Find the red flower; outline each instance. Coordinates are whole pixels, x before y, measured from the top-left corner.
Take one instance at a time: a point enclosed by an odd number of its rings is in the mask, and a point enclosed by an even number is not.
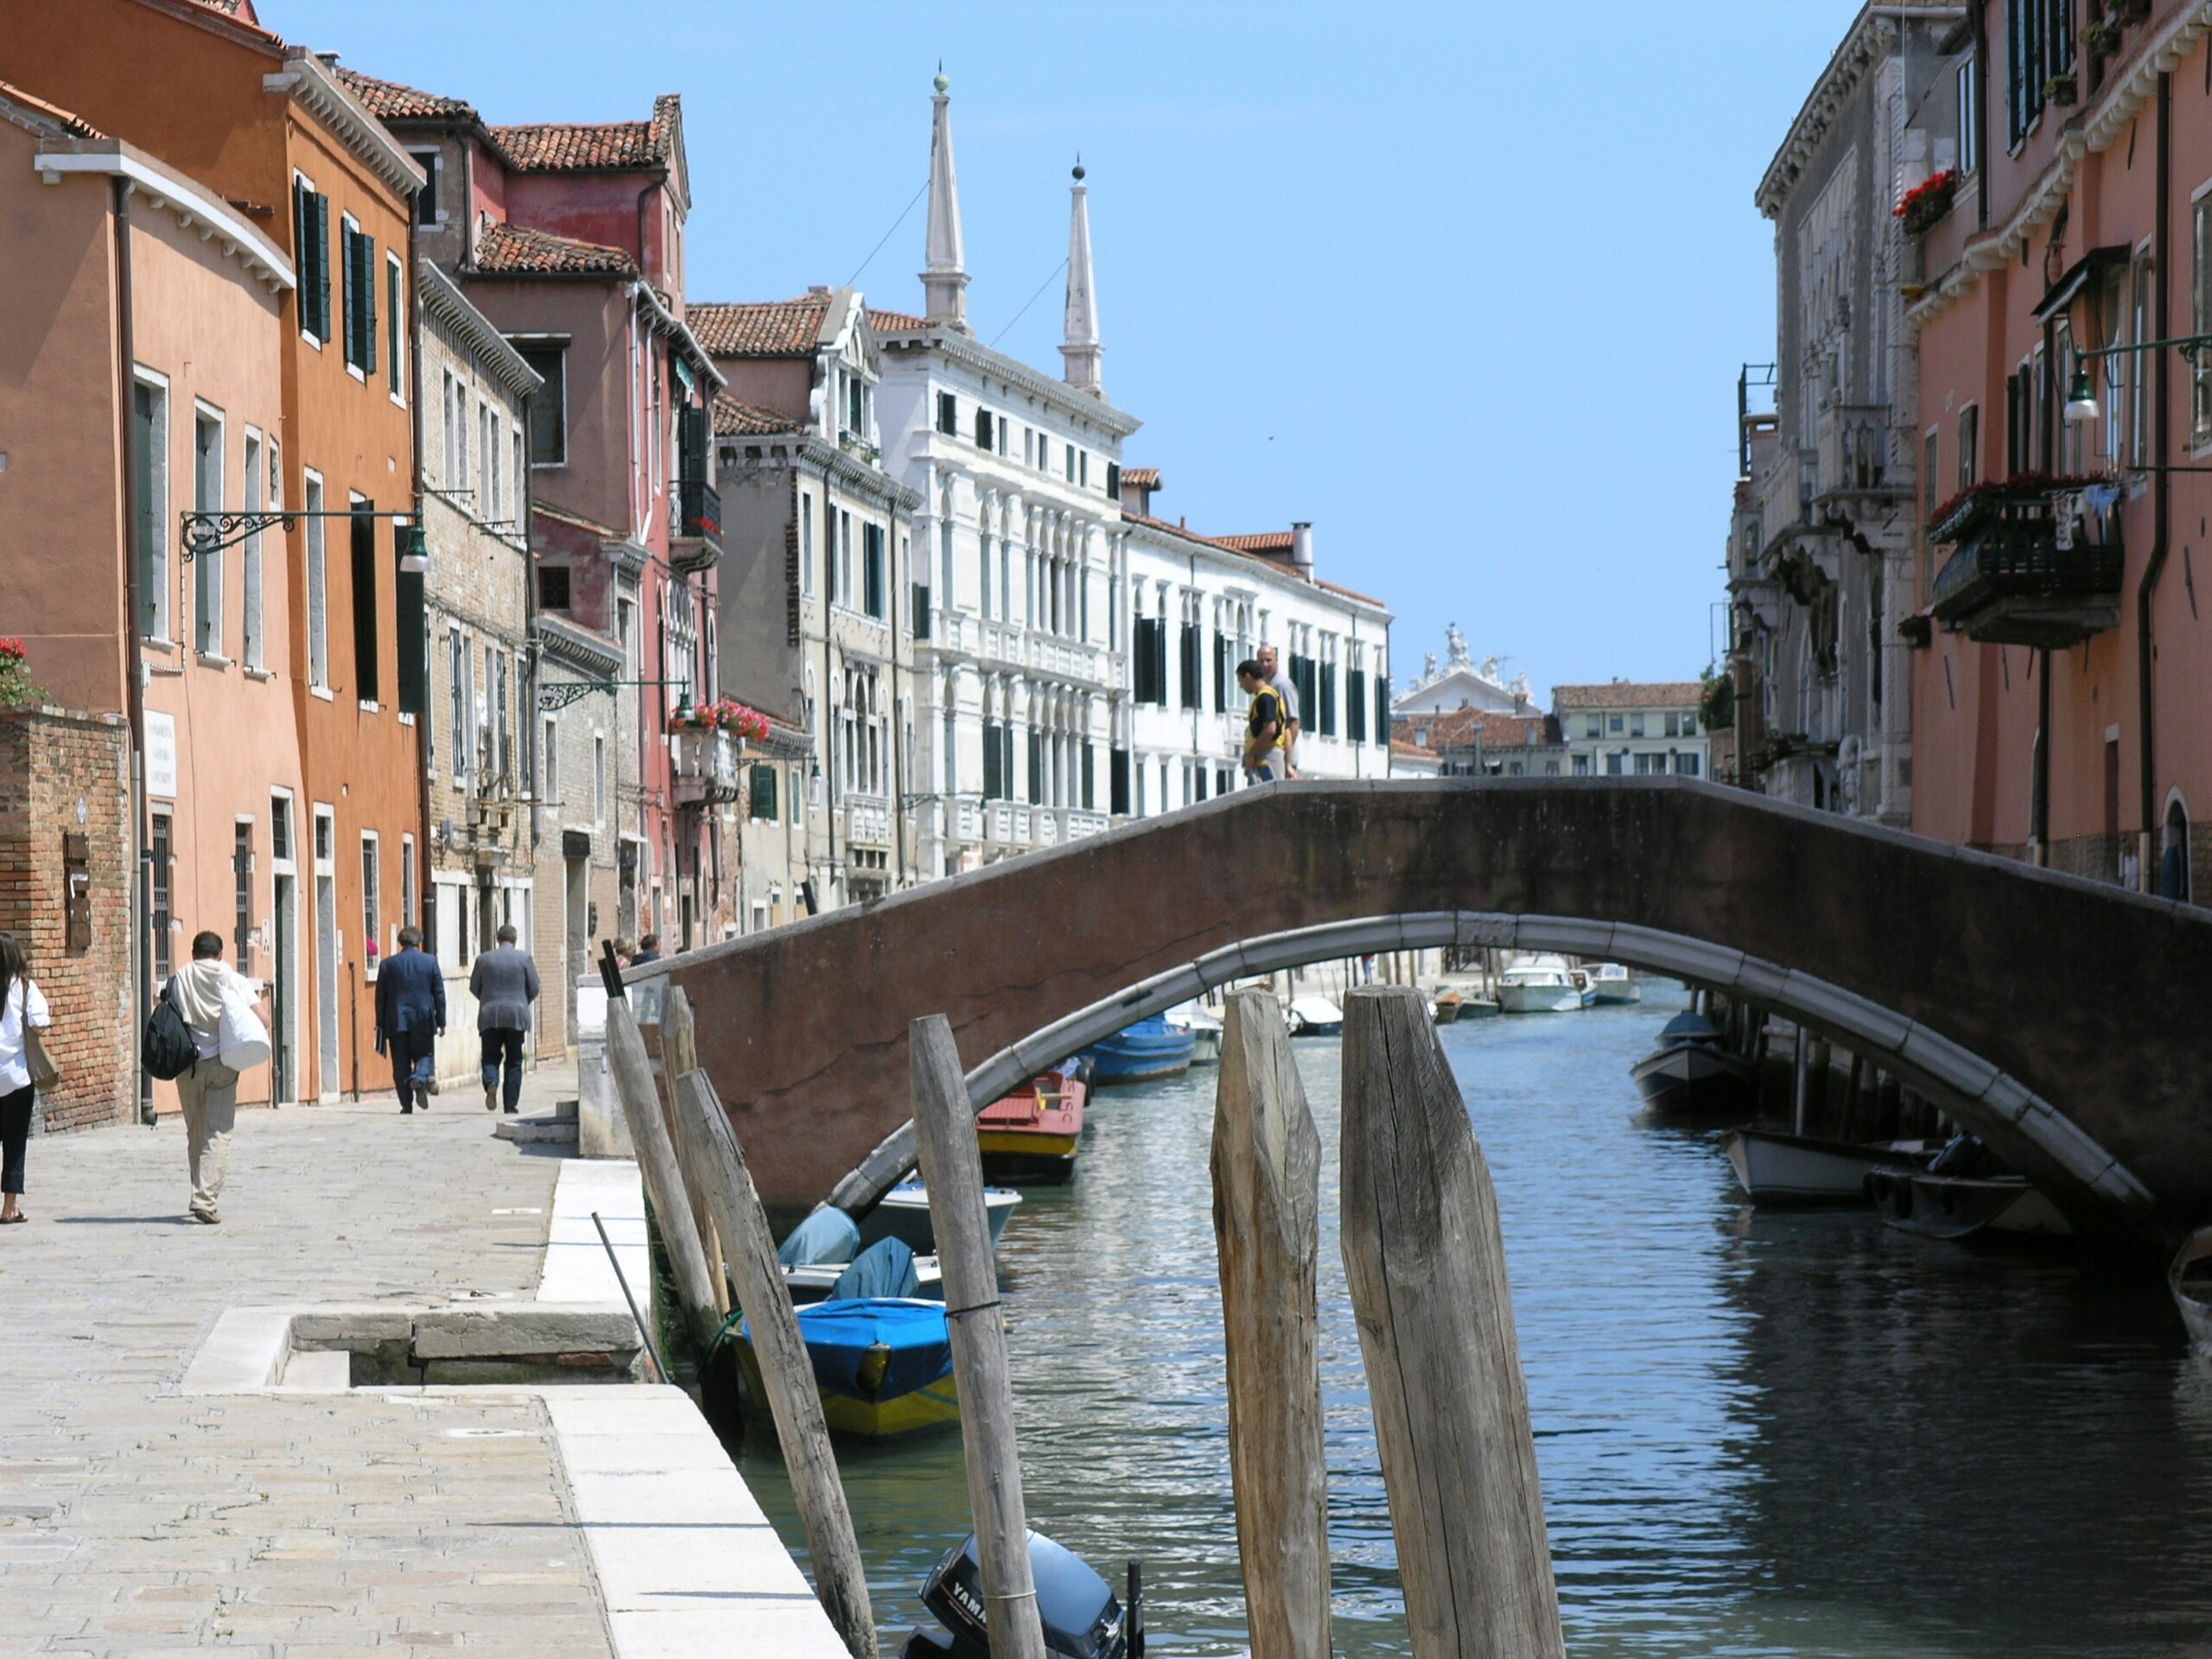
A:
[[[1904,218],[1919,202],[1950,190],[1956,185],[1959,176],[1957,169],[1944,169],[1931,175],[1921,184],[1907,193],[1893,210],[1893,217]]]
[[[0,638],[0,657],[21,659],[27,655],[22,639],[19,637]]]

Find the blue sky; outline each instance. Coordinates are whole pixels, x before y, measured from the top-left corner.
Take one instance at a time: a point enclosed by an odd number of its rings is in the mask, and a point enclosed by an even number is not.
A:
[[[657,92],[682,92],[694,196],[688,257],[692,299],[769,299],[851,278],[926,179],[930,80],[941,57],[950,79],[973,317],[981,338],[1057,373],[1070,167],[1078,149],[1089,171],[1108,393],[1145,423],[1127,457],[1165,473],[1156,511],[1213,534],[1313,521],[1320,572],[1391,604],[1400,683],[1451,622],[1535,683],[1691,677],[1706,663],[1734,459],[1734,378],[1739,361],[1772,356],[1772,233],[1750,201],[1758,176],[1858,6],[1853,0],[1546,0],[1541,4],[1123,3],[1109,7],[823,0],[806,5],[675,0],[497,4],[480,0],[258,0],[264,23],[364,70],[474,102],[491,121],[640,118]],[[924,208],[917,205],[860,278],[875,302],[918,311]]]

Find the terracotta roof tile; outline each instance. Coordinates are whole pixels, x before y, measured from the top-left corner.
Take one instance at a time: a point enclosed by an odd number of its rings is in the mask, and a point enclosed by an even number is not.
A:
[[[1160,468],[1147,467],[1124,467],[1120,475],[1123,486],[1157,492],[1162,487]]]
[[[711,357],[812,357],[830,302],[827,296],[809,296],[785,302],[749,303],[692,302],[686,307],[686,321],[701,346]]]
[[[1427,747],[1440,753],[1471,747],[1478,741],[1485,751],[1520,748],[1533,745],[1557,747],[1562,741],[1556,720],[1540,710],[1522,714],[1464,709],[1433,715],[1397,716],[1393,727],[1427,732]]]
[[[35,96],[9,82],[0,79],[0,96],[47,118],[59,125],[70,136],[88,140],[99,140],[108,137],[75,114]]]
[[[635,275],[637,268],[626,252],[619,249],[498,221],[487,222],[478,239],[475,270],[486,274],[583,274]]]
[[[1407,758],[1435,760],[1439,758],[1435,752],[1414,742],[1393,736],[1390,744],[1391,753],[1395,755],[1403,755]]]
[[[804,430],[804,423],[784,414],[745,402],[726,393],[716,393],[713,403],[714,430],[717,436],[766,435]]]
[[[1286,531],[1213,537],[1206,538],[1242,552],[1262,554],[1278,551],[1287,553],[1293,545],[1292,531]]]
[[[869,306],[868,315],[871,326],[879,332],[887,333],[909,332],[931,326],[925,318]]]
[[[397,83],[372,77],[341,65],[334,71],[339,80],[371,113],[381,120],[429,119],[448,118],[474,118],[477,112],[466,101],[427,92]]]
[[[1318,577],[1314,577],[1315,586],[1346,597],[1387,609],[1385,601],[1378,598]]]
[[[557,123],[496,126],[489,130],[516,170],[557,172],[614,170],[667,165],[671,162],[680,109],[677,95],[666,94],[656,99],[654,114],[649,120],[594,124]]]
[[[1599,684],[1554,686],[1554,699],[1557,708],[1576,709],[1664,709],[1697,706],[1702,696],[1702,686],[1697,682],[1638,683],[1619,681]]]

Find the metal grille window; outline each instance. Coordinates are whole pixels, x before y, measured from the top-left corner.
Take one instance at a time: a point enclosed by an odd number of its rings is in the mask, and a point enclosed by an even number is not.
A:
[[[172,894],[172,818],[168,813],[153,814],[150,842],[151,926],[156,977],[164,982],[174,972]]]
[[[200,653],[219,657],[223,651],[224,557],[221,552],[202,554],[194,561],[194,644]],[[216,512],[223,510],[223,457],[224,424],[220,416],[203,410],[196,416],[194,424],[194,509],[201,512]]]
[[[374,831],[364,831],[361,849],[363,918],[363,937],[365,951],[378,951],[381,943],[379,846]]]
[[[133,385],[133,454],[136,516],[135,554],[138,582],[139,626],[143,635],[156,639],[168,638],[169,563],[166,534],[168,520],[168,406],[166,388],[140,379]]]
[[[250,947],[252,928],[251,915],[253,855],[253,828],[250,820],[234,824],[233,873],[234,880],[234,963],[239,972],[250,971]]]
[[[258,528],[248,533],[242,546],[243,584],[241,659],[247,669],[258,670],[264,666],[265,651],[264,600],[263,532]],[[262,435],[248,429],[244,440],[245,507],[249,513],[262,512],[267,498],[264,489],[263,447]]]
[[[305,478],[304,528],[307,550],[307,592],[309,677],[312,687],[326,690],[329,688],[327,569],[323,517],[324,487],[321,480],[310,473]]]

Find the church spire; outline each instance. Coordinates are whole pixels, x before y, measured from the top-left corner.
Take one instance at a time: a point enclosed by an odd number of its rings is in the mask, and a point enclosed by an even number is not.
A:
[[[957,182],[949,114],[949,81],[941,68],[935,79],[925,264],[921,278],[925,290],[925,318],[944,324],[963,334],[972,333],[967,319],[964,291],[969,279],[965,270]]]
[[[1078,161],[1072,171],[1071,234],[1063,343],[1060,348],[1065,362],[1064,379],[1070,385],[1103,398],[1101,364],[1102,353],[1095,296],[1095,281],[1088,215],[1085,171]]]

